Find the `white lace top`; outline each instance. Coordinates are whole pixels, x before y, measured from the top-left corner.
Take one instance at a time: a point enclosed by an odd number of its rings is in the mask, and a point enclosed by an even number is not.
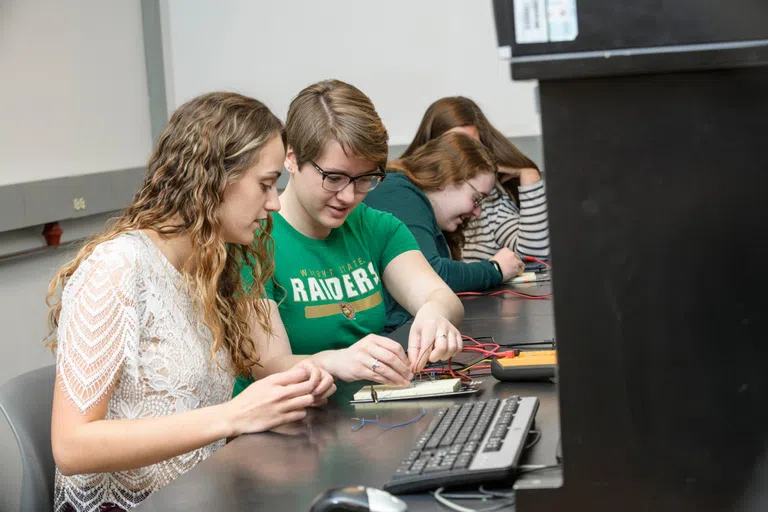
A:
[[[110,241],[100,244],[75,272],[64,289],[58,332],[57,371],[69,399],[82,412],[96,404],[114,382],[105,419],[114,420],[158,417],[222,403],[231,397],[233,386],[230,357],[224,349],[217,352],[218,366],[211,356],[211,333],[199,319],[184,279],[146,235],[138,231],[121,235]],[[102,502],[113,503],[125,509],[135,507],[154,491],[166,485],[210,455],[225,443],[221,441],[150,466],[128,471],[67,477],[56,471],[55,492],[55,511],[62,510],[68,502],[77,511],[97,510]]]

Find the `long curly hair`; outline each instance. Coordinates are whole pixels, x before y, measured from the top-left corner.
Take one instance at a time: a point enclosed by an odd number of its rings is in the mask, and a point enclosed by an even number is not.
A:
[[[414,138],[401,157],[408,157],[420,147],[456,127],[469,126],[475,126],[478,130],[480,140],[491,152],[498,165],[517,169],[530,168],[538,169],[537,165],[504,136],[501,132],[492,125],[480,108],[473,100],[462,96],[441,98],[430,105],[426,111]],[[519,204],[519,178],[515,178],[505,182],[503,186],[507,193]]]
[[[283,124],[265,105],[254,99],[236,93],[216,92],[196,97],[178,108],[159,137],[141,186],[128,207],[102,232],[89,239],[72,260],[60,268],[49,284],[46,300],[48,307],[48,347],[56,348],[58,323],[62,305],[59,294],[81,263],[90,256],[98,245],[123,233],[139,230],[153,230],[163,237],[181,234],[189,236],[194,250],[189,263],[190,273],[186,276],[195,294],[196,305],[203,321],[213,334],[212,356],[223,346],[230,353],[234,375],[242,375],[259,362],[257,345],[249,329],[251,314],[268,335],[272,334],[268,309],[260,299],[264,296],[264,285],[274,274],[273,243],[271,236],[271,219],[264,221],[251,245],[224,243],[218,213],[227,186],[237,181],[247,169],[255,164],[264,145],[279,135],[285,144]],[[241,276],[242,266],[248,266],[254,278],[252,284],[246,285]]]
[[[449,132],[432,139],[409,154],[388,164],[388,171],[401,172],[421,190],[427,192],[439,190],[448,185],[459,185],[481,173],[496,173],[497,167],[493,155],[482,143],[463,133]],[[465,240],[462,226],[452,233],[444,232],[452,259],[460,260]]]

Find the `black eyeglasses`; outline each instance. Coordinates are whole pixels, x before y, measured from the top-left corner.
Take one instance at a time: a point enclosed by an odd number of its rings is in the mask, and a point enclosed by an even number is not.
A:
[[[472,200],[474,207],[479,207],[489,196],[486,194],[482,193],[475,188],[469,181],[465,182],[472,188],[474,192]]]
[[[323,177],[322,185],[325,190],[332,192],[338,192],[342,190],[351,183],[354,183],[355,192],[360,193],[366,193],[376,188],[386,176],[385,172],[378,168],[374,171],[356,177],[352,177],[344,173],[332,172],[328,172],[324,170],[317,164],[313,160],[309,160],[312,165]]]

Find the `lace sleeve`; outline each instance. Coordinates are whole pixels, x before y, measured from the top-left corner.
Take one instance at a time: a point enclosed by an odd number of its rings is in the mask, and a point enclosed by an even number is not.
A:
[[[83,414],[101,399],[114,383],[128,355],[136,353],[140,332],[139,315],[137,310],[138,284],[135,251],[119,244],[107,242],[95,249],[91,256],[83,262],[67,284],[62,296],[62,306],[58,330],[57,372],[69,397]]]

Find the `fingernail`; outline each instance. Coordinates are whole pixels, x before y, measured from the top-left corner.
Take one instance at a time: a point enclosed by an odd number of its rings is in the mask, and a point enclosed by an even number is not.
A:
[[[413,373],[409,373],[408,378],[409,380],[413,380],[414,376],[414,374]]]

